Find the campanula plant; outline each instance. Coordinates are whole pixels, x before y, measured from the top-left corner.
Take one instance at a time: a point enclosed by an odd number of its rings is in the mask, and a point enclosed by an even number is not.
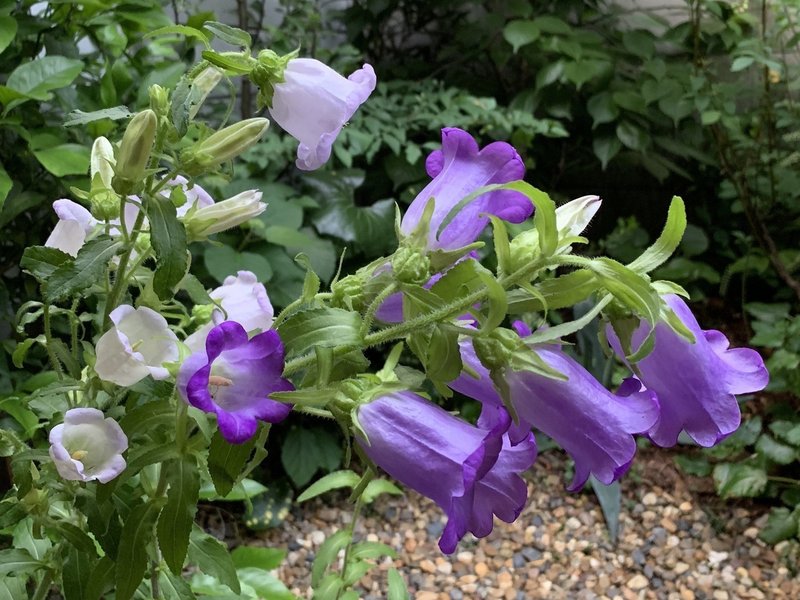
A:
[[[576,463],[570,491],[580,488],[591,474],[606,484],[621,478],[635,457],[637,434],[669,447],[683,430],[702,446],[714,444],[739,426],[737,394],[760,390],[768,381],[762,360],[753,350],[730,348],[721,333],[701,330],[676,285],[649,277],[677,248],[687,223],[682,199],[673,199],[661,237],[631,264],[579,254],[583,231],[602,203],[591,194],[557,207],[547,194],[524,182],[523,160],[511,144],[497,140],[481,148],[469,132],[451,127],[429,134],[442,145],[426,158],[429,181],[405,212],[398,206],[395,251],[334,280],[326,290],[304,254],[296,259],[307,271],[301,295],[276,315],[267,288],[251,271],[232,272],[217,289],[207,290],[192,272],[190,243],[214,244],[216,234],[269,211],[269,198],[256,188],[218,202],[202,188],[205,177],[226,175],[239,154],[275,133],[263,116],[226,124],[202,121],[198,107],[220,81],[243,77],[259,88],[259,102],[285,131],[298,139],[297,168],[314,170],[329,160],[336,137],[375,88],[375,72],[366,64],[347,79],[313,59],[253,50],[247,33],[212,22],[203,31],[178,28],[206,45],[202,60],[172,89],[150,87],[150,107],[132,116],[121,134],[93,141],[88,184],[53,204],[58,220],[51,236],[25,251],[20,267],[38,282],[41,300],[19,309],[20,342],[13,359],[21,365],[31,347],[42,347],[50,368],[29,406],[12,413],[17,425],[0,433],[14,476],[13,487],[0,502],[2,523],[28,522],[35,536],[50,538],[49,551],[36,558],[23,548],[0,549],[0,564],[23,564],[15,576],[43,599],[56,587],[68,598],[193,598],[203,590],[200,577],[212,578],[238,598],[258,593],[239,579],[227,548],[194,523],[201,486],[208,485],[223,499],[264,460],[267,436],[297,414],[334,420],[347,437],[348,471],[317,480],[304,499],[352,481],[355,520],[371,481],[386,475],[432,499],[447,518],[439,546],[452,554],[465,536],[491,536],[495,517],[513,523],[529,499],[526,477],[536,477],[534,429],[551,436]],[[319,600],[351,600],[359,596],[353,587],[378,555],[394,556],[392,547],[355,540],[352,522],[326,541],[313,568],[312,585]],[[609,349],[632,374],[618,390],[608,390],[561,348],[571,335],[591,325],[600,316]],[[481,414],[475,423],[449,410],[453,389],[481,402]],[[594,308],[576,320],[550,319],[552,313],[588,299]],[[241,50],[219,53],[206,44],[211,32]],[[488,268],[482,235],[490,228],[495,261]],[[389,596],[406,596],[401,577],[390,576]],[[365,351],[385,349],[386,362],[372,365]],[[106,118],[103,112],[84,116],[86,123]],[[290,594],[272,579],[270,589]],[[506,223],[518,225],[511,238]]]

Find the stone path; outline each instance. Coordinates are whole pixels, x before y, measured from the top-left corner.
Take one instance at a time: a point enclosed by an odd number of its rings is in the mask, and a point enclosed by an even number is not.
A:
[[[356,530],[360,538],[387,543],[399,553],[394,565],[401,571],[415,600],[451,600],[493,598],[508,600],[546,599],[605,600],[673,599],[678,600],[800,599],[800,580],[791,573],[787,565],[800,566],[785,556],[789,544],[772,548],[757,539],[758,527],[765,519],[763,507],[723,504],[711,495],[698,492],[708,483],[684,477],[673,465],[671,457],[663,452],[643,454],[623,481],[623,510],[617,547],[610,543],[600,508],[592,492],[570,494],[564,491],[565,461],[554,451],[541,456],[531,474],[529,505],[513,525],[496,521],[494,532],[484,540],[465,539],[453,556],[442,555],[436,545],[444,524],[441,511],[429,501],[412,492],[403,497],[382,497],[367,509]],[[261,534],[264,544],[288,548],[289,553],[278,575],[299,597],[310,598],[308,583],[314,552],[328,535],[348,522],[351,512],[342,495],[331,494],[294,509],[284,527]],[[387,561],[360,581],[362,600],[385,599]]]

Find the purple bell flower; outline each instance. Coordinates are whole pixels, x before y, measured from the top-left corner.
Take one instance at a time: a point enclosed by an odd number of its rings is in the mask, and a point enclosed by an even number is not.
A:
[[[529,371],[505,370],[505,378],[510,390],[511,400],[520,422],[509,431],[511,442],[517,439],[533,426],[552,438],[571,456],[575,464],[575,474],[567,490],[578,491],[592,475],[607,485],[618,479],[629,469],[636,451],[635,434],[647,431],[658,419],[658,403],[654,393],[642,390],[639,381],[627,380],[615,395],[605,389],[586,369],[555,345],[535,346],[534,351],[547,365],[566,376],[568,380],[557,380]],[[449,384],[452,389],[491,406],[502,406],[502,399],[492,383],[489,372],[477,358],[470,339],[460,341],[462,362],[480,376],[477,380],[466,372]],[[520,322],[513,324],[521,336],[530,335],[530,330]]]
[[[283,421],[291,410],[291,405],[268,399],[272,392],[294,390],[290,382],[282,377],[284,365],[284,348],[278,333],[271,329],[249,339],[246,330],[237,322],[226,321],[214,327],[207,336],[204,349],[189,356],[181,366],[177,379],[178,390],[186,402],[203,411],[216,414],[221,434],[229,443],[244,443],[256,433],[258,420],[274,423]]]
[[[367,99],[375,88],[376,78],[373,68],[367,64],[346,78],[318,60],[307,58],[297,58],[289,61],[284,72],[284,82],[275,85],[272,105],[269,111],[271,116],[281,127],[299,141],[296,165],[300,170],[313,170],[319,168],[329,159],[333,143],[344,125]]]
[[[401,222],[401,232],[409,236],[416,228],[431,197],[435,199],[435,205],[428,235],[428,250],[453,250],[470,244],[476,240],[489,222],[487,214],[491,214],[513,223],[521,223],[533,213],[533,206],[530,200],[521,193],[509,190],[502,190],[484,194],[462,207],[437,238],[439,228],[453,208],[463,199],[483,186],[506,183],[522,179],[525,170],[523,162],[513,146],[504,142],[494,142],[481,149],[470,134],[458,128],[443,128],[442,133],[442,148],[431,153],[426,160],[426,170],[432,180],[417,196],[408,208]]]
[[[663,298],[680,320],[694,335],[696,341],[693,345],[662,322],[655,326],[655,345],[653,351],[637,364],[643,385],[657,395],[660,405],[660,417],[647,434],[658,446],[667,447],[676,445],[679,433],[683,430],[700,446],[711,447],[735,431],[740,424],[741,414],[735,395],[760,391],[768,384],[769,374],[760,355],[754,350],[747,348],[730,349],[728,339],[719,331],[702,329],[686,303],[677,295],[668,295]],[[609,342],[618,356],[624,357],[619,340],[610,325],[607,330]],[[632,345],[637,348],[647,335],[647,325],[643,324],[633,334]]]
[[[536,447],[532,434],[513,447],[505,434],[511,420],[503,408],[487,407],[484,412],[496,413],[491,420],[495,424],[490,430],[483,427],[483,416],[476,427],[452,415],[434,404],[411,392],[399,392],[383,396],[358,408],[358,421],[369,440],[357,436],[357,441],[369,458],[401,483],[432,499],[445,511],[449,519],[439,542],[440,550],[449,554],[455,551],[458,541],[469,531],[477,537],[486,537],[493,529],[493,514],[505,522],[513,522],[519,515],[527,500],[527,485],[520,475],[531,466],[536,456]]]

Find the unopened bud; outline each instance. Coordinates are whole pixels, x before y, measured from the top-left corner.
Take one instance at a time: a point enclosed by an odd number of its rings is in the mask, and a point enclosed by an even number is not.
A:
[[[191,319],[198,327],[211,321],[212,313],[218,308],[213,304],[202,304],[198,305],[194,305],[192,309]]]
[[[229,160],[243,153],[257,142],[267,130],[269,125],[269,120],[265,118],[251,118],[227,127],[213,134],[182,153],[181,158],[184,164],[184,171],[190,175],[195,175]]]
[[[113,182],[114,189],[121,195],[128,195],[136,192],[142,187],[143,179],[150,157],[157,130],[157,116],[152,110],[148,109],[136,114],[130,121],[122,139],[117,157],[115,175]]]
[[[206,98],[222,79],[222,72],[214,66],[208,66],[191,81],[192,89],[192,96],[197,99],[192,104],[189,111],[189,118],[193,120]]]
[[[392,269],[396,279],[402,283],[421,284],[427,282],[430,277],[430,260],[427,255],[414,248],[406,246],[401,246],[395,253],[392,258]]]
[[[91,152],[90,165],[90,177],[93,182],[95,177],[99,175],[103,186],[110,189],[114,175],[114,167],[116,163],[115,159],[113,146],[107,138],[100,136],[94,140]]]
[[[189,241],[198,241],[206,239],[210,235],[235,227],[261,214],[266,208],[266,204],[261,201],[262,193],[255,190],[248,190],[226,200],[207,206],[199,208],[191,214],[187,213],[185,224]]]
[[[169,112],[169,91],[157,84],[152,84],[149,89],[150,108],[160,117],[166,117]]]
[[[331,302],[332,306],[347,308],[358,311],[364,310],[366,304],[364,291],[365,281],[363,276],[359,274],[353,274],[344,277],[332,285],[332,294]]]

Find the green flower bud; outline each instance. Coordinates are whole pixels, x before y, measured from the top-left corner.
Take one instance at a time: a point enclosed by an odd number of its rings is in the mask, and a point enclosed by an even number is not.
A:
[[[265,118],[252,118],[234,124],[216,132],[204,140],[200,141],[193,147],[183,151],[181,157],[185,172],[190,175],[196,175],[231,159],[244,152],[256,143],[264,134],[267,130],[270,122]]]
[[[497,328],[491,332],[488,336],[481,336],[473,338],[473,343],[476,354],[484,366],[491,371],[501,370],[509,365],[515,352],[524,348],[524,344],[516,333],[508,329],[502,328]]]
[[[96,191],[93,184],[90,194],[90,211],[93,217],[101,221],[109,221],[118,218],[120,213],[120,203],[119,196],[112,191],[102,188]]]
[[[113,182],[114,190],[121,195],[126,196],[139,191],[143,184],[143,179],[150,157],[157,130],[157,116],[152,110],[148,109],[136,114],[131,120],[123,136],[117,156],[115,175]]]
[[[284,82],[284,72],[289,61],[297,57],[298,53],[297,50],[288,54],[281,56],[268,48],[259,52],[258,57],[258,63],[249,74],[250,79],[259,89],[257,100],[258,109],[267,106],[271,106],[274,93],[274,89],[275,85]]]
[[[204,304],[200,305],[195,305],[192,309],[191,319],[198,327],[211,321],[212,314],[217,307],[213,304]]]
[[[136,238],[134,247],[136,252],[140,254],[143,254],[150,250],[151,244],[151,237],[149,233],[141,232]]]
[[[401,246],[395,253],[392,258],[392,270],[397,280],[404,283],[421,284],[427,282],[430,277],[430,260],[426,253],[417,248],[405,246]]]
[[[159,85],[153,83],[149,89],[150,108],[160,117],[164,117],[168,116],[170,107],[168,90]]]
[[[332,287],[332,293],[331,304],[335,307],[342,307],[361,312],[366,306],[366,301],[364,291],[365,282],[359,274],[353,274],[345,277],[337,281]]]

